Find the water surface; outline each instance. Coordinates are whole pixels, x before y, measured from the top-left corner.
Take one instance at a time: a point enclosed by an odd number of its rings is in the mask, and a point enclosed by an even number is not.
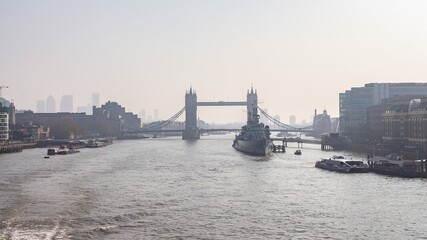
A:
[[[343,152],[322,152],[319,146],[305,144],[301,156],[293,155],[297,147],[290,144],[286,153],[275,154],[269,157],[253,157],[244,155],[231,148],[232,136],[209,136],[197,141],[184,141],[177,138],[149,139],[116,142],[106,148],[94,149],[82,149],[81,153],[44,159],[47,149],[33,149],[14,154],[0,155],[0,239],[148,239],[169,238],[240,239],[427,239],[427,210],[426,205],[427,181],[423,179],[406,179],[372,174],[341,174],[314,168],[315,161],[322,157],[328,157],[334,154],[343,154],[358,160],[365,156]]]

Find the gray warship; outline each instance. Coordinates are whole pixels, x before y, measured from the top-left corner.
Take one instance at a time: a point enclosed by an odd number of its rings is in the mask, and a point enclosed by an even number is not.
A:
[[[247,125],[243,126],[241,131],[235,138],[232,145],[235,149],[249,155],[258,156],[265,156],[272,153],[273,144],[270,138],[270,132],[269,127],[259,122],[258,108],[257,103],[257,93],[253,91],[252,87],[250,93],[248,90],[247,99],[248,104],[247,109]]]

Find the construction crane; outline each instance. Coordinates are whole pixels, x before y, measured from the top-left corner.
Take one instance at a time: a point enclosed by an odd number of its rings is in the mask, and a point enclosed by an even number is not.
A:
[[[0,86],[0,97],[2,97],[2,89],[4,88],[8,88],[8,86]]]

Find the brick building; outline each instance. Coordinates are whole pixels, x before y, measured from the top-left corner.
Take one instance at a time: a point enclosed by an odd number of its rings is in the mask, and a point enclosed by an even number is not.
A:
[[[412,157],[417,158],[421,157],[423,158],[427,157],[427,97],[417,99],[413,99],[404,104],[396,104],[390,107],[383,115],[383,144],[393,151],[398,153],[398,151],[412,153]]]

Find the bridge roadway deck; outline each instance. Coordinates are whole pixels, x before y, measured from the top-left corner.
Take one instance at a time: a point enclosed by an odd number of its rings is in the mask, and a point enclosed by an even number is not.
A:
[[[141,130],[131,131],[133,132],[137,132],[144,133],[144,132],[148,133],[153,132],[153,133],[166,132],[182,132],[185,130],[160,130],[162,129],[157,130],[143,129],[139,129]],[[270,129],[271,132],[313,132],[313,130],[307,129]],[[223,128],[225,129],[201,129],[198,131],[203,132],[216,132],[220,131],[227,132],[225,131],[233,132],[237,132],[242,130],[237,128],[235,129],[227,129]]]
[[[305,129],[274,129],[270,129],[270,132],[313,132],[313,130]],[[222,131],[226,132],[224,131],[236,132],[241,131],[241,129],[200,129],[201,132],[209,132]]]
[[[219,101],[217,102],[197,102],[197,106],[246,106],[247,104],[247,102],[229,102]]]

